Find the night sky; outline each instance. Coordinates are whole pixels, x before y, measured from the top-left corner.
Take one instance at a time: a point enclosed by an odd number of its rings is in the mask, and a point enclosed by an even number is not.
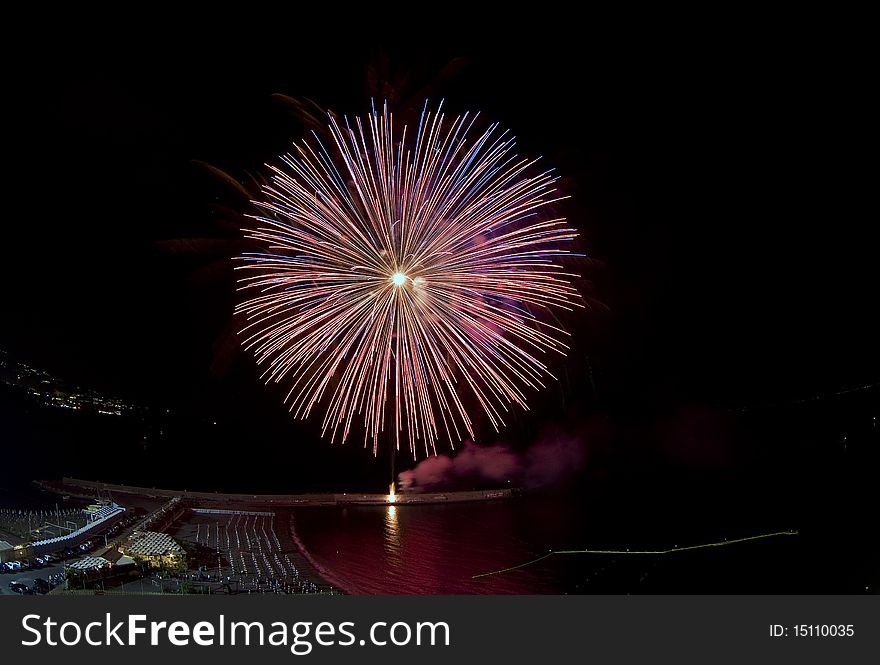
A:
[[[193,163],[206,162],[244,182],[302,135],[303,126],[272,93],[310,99],[339,113],[364,113],[384,70],[394,74],[393,96],[412,98],[451,62],[450,75],[435,92],[451,112],[477,109],[516,132],[522,152],[541,155],[564,176],[563,187],[573,198],[565,210],[590,259],[579,264],[591,309],[571,324],[576,340],[570,360],[555,363],[563,383],[533,401],[535,408],[507,438],[540,431],[549,421],[575,427],[581,413],[606,413],[647,421],[684,408],[720,410],[803,398],[879,379],[875,202],[867,206],[869,150],[860,124],[867,114],[858,43],[822,47],[802,37],[761,29],[667,36],[611,35],[596,27],[506,40],[460,39],[410,46],[375,39],[328,44],[295,39],[258,48],[225,38],[196,43],[138,45],[97,40],[81,50],[65,42],[46,41],[42,58],[25,61],[5,84],[14,119],[7,122],[5,225],[0,344],[18,358],[73,382],[154,406],[287,433],[281,392],[263,388],[251,360],[235,344],[233,263],[237,234],[213,205],[242,206],[224,185]],[[294,431],[313,436],[309,424]]]

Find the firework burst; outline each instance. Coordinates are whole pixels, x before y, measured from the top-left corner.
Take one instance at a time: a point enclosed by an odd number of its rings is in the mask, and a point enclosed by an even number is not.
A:
[[[527,409],[525,390],[540,388],[551,374],[543,359],[548,351],[565,354],[564,330],[547,322],[548,310],[581,306],[578,293],[558,261],[575,235],[563,219],[546,214],[549,204],[559,200],[552,171],[535,171],[536,162],[513,154],[514,138],[494,124],[483,130],[475,129],[477,115],[465,114],[450,120],[425,108],[413,136],[405,126],[398,133],[388,107],[354,120],[329,118],[328,137],[299,143],[270,170],[253,228],[244,231],[263,251],[243,255],[241,289],[247,297],[236,308],[248,321],[241,335],[264,369],[263,379],[291,385],[286,400],[295,417],[306,418],[315,409],[324,408],[322,433],[344,442],[354,426],[361,427],[375,454],[382,431],[389,431],[398,449],[403,437],[415,457],[418,446],[430,455],[441,436],[453,443],[475,432],[465,402],[484,411],[497,431],[512,403]]]

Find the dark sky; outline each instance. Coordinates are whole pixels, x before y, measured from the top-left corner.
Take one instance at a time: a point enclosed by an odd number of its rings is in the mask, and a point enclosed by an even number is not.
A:
[[[225,253],[235,237],[218,223],[210,205],[235,201],[191,162],[201,159],[243,180],[300,136],[302,127],[271,94],[308,97],[339,112],[363,113],[370,97],[368,66],[388,58],[393,72],[410,71],[405,88],[412,93],[455,57],[466,64],[441,90],[450,111],[477,109],[514,130],[525,153],[540,154],[559,171],[573,200],[566,211],[594,262],[584,266],[592,298],[602,303],[573,324],[577,335],[563,391],[570,407],[593,404],[586,357],[604,405],[640,405],[672,400],[727,406],[798,397],[880,378],[875,203],[867,200],[871,151],[861,128],[868,115],[858,42],[834,45],[784,32],[753,29],[666,36],[610,35],[593,28],[487,42],[476,38],[406,46],[363,40],[330,45],[294,39],[260,49],[228,39],[209,44],[153,44],[153,51],[95,40],[87,55],[65,43],[46,42],[42,55],[19,66],[5,86],[15,119],[7,125],[7,179],[0,343],[20,357],[67,379],[145,401],[220,413],[242,400],[263,400],[274,410],[278,397],[259,386],[249,360],[230,343],[233,276]],[[167,240],[202,238],[195,253],[170,252]]]

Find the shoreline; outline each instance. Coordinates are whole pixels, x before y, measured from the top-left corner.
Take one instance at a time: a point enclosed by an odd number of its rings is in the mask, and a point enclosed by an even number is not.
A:
[[[346,506],[430,505],[504,500],[517,496],[521,491],[509,488],[492,490],[433,493],[400,493],[392,503],[387,494],[347,493],[321,493],[281,495],[195,492],[105,483],[64,477],[61,481],[36,480],[32,483],[42,491],[91,500],[97,495],[116,496],[121,504],[140,507],[150,512],[174,498],[184,500],[187,506],[219,510],[268,510],[287,523],[283,527],[296,554],[309,570],[309,576],[315,584],[328,587],[347,595],[361,595],[350,581],[340,576],[317,561],[303,541],[296,527],[296,508]]]
[[[343,582],[335,575],[324,566],[317,562],[303,543],[295,527],[295,513],[291,509],[287,528],[293,542],[299,553],[309,564],[321,581],[347,595],[360,595],[347,582]]]
[[[286,523],[283,527],[288,535],[297,555],[305,562],[310,570],[305,571],[313,583],[331,588],[346,595],[357,595],[357,591],[352,588],[349,582],[343,581],[330,570],[316,561],[303,542],[295,526],[295,506],[280,504],[273,506],[276,516],[282,518]],[[103,492],[109,490],[118,494],[120,503],[131,506],[138,503],[137,499],[167,499],[169,494],[181,496],[169,490],[157,490],[127,486],[101,484]],[[34,481],[34,485],[43,491],[72,496],[85,499],[95,496],[88,491],[97,488],[91,483],[66,478],[60,484],[47,481]],[[261,506],[253,501],[241,500],[245,495],[219,495],[212,495],[213,503],[223,502],[228,508],[252,508]],[[189,492],[187,498],[194,499]]]

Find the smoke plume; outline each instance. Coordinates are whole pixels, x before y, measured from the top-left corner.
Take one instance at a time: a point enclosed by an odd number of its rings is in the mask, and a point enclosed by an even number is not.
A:
[[[585,451],[582,439],[572,436],[548,436],[522,453],[515,451],[506,445],[480,446],[468,441],[454,456],[438,455],[425,459],[414,468],[398,475],[398,486],[405,491],[432,491],[469,488],[482,485],[506,485],[530,488],[550,487],[563,483],[582,468],[585,458]]]

